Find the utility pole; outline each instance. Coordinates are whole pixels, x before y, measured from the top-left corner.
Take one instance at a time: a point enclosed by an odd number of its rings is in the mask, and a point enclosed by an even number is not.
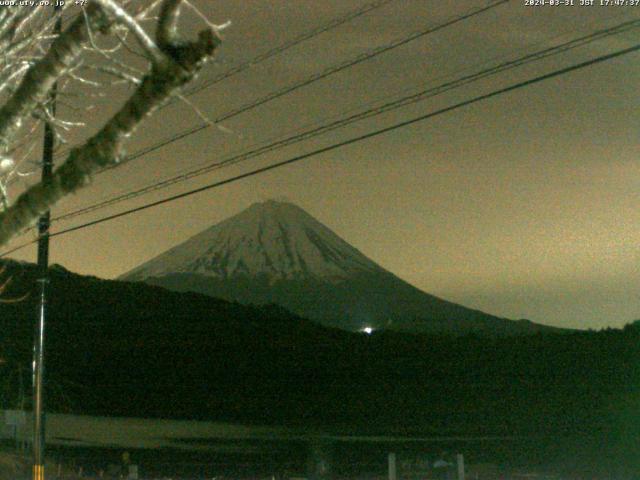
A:
[[[50,212],[48,211],[39,218],[38,229],[39,237],[37,259],[39,294],[39,302],[35,332],[33,356],[33,480],[44,480],[45,452],[44,385],[44,359],[45,327],[48,309],[48,288],[49,240]],[[51,182],[53,170],[53,157],[55,142],[54,126],[49,121],[45,120],[42,165],[42,184],[45,185]],[[55,118],[56,108],[57,84],[54,84],[49,97],[49,105],[44,108],[50,108],[51,118]],[[54,35],[60,34],[62,29],[61,7],[57,4],[54,8],[54,15],[58,15],[54,28]]]

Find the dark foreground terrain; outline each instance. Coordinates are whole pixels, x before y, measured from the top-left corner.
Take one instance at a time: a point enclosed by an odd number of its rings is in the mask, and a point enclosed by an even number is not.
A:
[[[621,330],[534,335],[508,338],[425,336],[391,333],[357,334],[324,328],[274,307],[251,308],[194,294],[170,292],[157,287],[84,277],[54,267],[52,279],[51,316],[47,329],[47,404],[55,411],[100,415],[208,419],[259,424],[284,425],[366,434],[503,436],[517,439],[523,447],[509,447],[511,454],[592,472],[613,472],[615,478],[633,478],[640,470],[640,328],[636,323]],[[32,292],[23,302],[0,304],[0,353],[3,384],[2,407],[14,407],[20,402],[20,378],[27,385],[35,308],[31,267],[11,264],[12,282],[4,297],[9,298]]]

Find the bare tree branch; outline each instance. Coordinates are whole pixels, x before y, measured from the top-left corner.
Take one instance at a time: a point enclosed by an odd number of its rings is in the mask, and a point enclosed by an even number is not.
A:
[[[65,32],[55,39],[47,53],[42,59],[30,68],[24,76],[17,90],[0,109],[0,148],[6,149],[21,126],[25,118],[35,109],[37,105],[45,101],[56,81],[71,67],[73,62],[80,54],[82,50],[82,45],[88,38],[88,29],[83,18],[78,17]],[[97,5],[91,4],[87,9],[87,14],[92,28],[103,31],[110,26],[111,22]]]
[[[90,182],[93,174],[104,167],[117,163],[123,154],[123,143],[146,117],[179,91],[182,86],[191,81],[204,62],[211,57],[220,40],[214,29],[201,30],[196,41],[180,41],[177,37],[176,23],[181,0],[164,0],[161,7],[156,40],[163,55],[153,62],[150,70],[125,104],[104,126],[101,130],[82,145],[71,150],[65,162],[55,171],[51,183],[35,185],[19,196],[15,203],[0,215],[0,246],[5,244],[15,235],[35,223],[40,216],[66,195],[76,191]],[[66,45],[66,49],[76,52],[81,35],[74,29],[71,34],[68,29],[56,42]],[[58,68],[50,67],[39,77],[41,82],[45,78],[55,77],[57,73],[68,67],[69,63],[58,62]],[[3,129],[11,131],[10,124]],[[87,29],[79,29],[86,35]]]
[[[177,41],[177,24],[180,12],[181,0],[164,0],[161,5],[159,19],[157,25],[156,40],[161,50],[165,51],[176,45]]]
[[[20,297],[14,298],[3,298],[1,297],[9,285],[12,279],[11,275],[5,279],[2,278],[4,275],[6,268],[5,266],[0,267],[0,268],[0,303],[16,303],[20,302],[24,300],[29,296],[28,292],[24,294]]]
[[[114,16],[116,20],[126,26],[134,35],[140,45],[148,57],[149,60],[156,62],[162,61],[162,53],[155,43],[147,34],[137,21],[127,13],[124,9],[114,2],[110,0],[96,0],[104,9]]]

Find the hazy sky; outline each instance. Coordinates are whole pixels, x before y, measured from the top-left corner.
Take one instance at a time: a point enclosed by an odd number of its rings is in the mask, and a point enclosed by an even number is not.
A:
[[[113,278],[259,200],[282,196],[302,207],[385,268],[429,293],[497,315],[577,328],[617,327],[640,317],[640,173],[638,131],[640,123],[640,54],[635,53],[525,88],[296,164],[140,213],[52,240],[52,260],[80,273]],[[392,99],[582,35],[640,17],[640,7],[568,6],[527,7],[524,0],[516,0],[420,39],[229,120],[96,178],[95,185],[61,203],[54,216],[206,163],[222,160],[255,144],[340,115],[381,99]],[[210,119],[356,55],[483,4],[487,1],[399,0],[317,37],[190,98]],[[194,2],[213,22],[233,21],[215,62],[205,68],[199,81],[204,81],[278,44],[364,4],[366,0],[203,0]],[[398,122],[544,73],[640,42],[640,31],[635,30],[506,73],[384,115],[98,212],[56,226],[60,229],[170,195]],[[167,107],[148,122],[128,148],[132,152],[201,121],[192,109],[184,105]],[[98,116],[116,105],[112,97],[96,100]],[[34,260],[35,246],[14,256]],[[184,29],[195,30],[196,18],[185,18]]]

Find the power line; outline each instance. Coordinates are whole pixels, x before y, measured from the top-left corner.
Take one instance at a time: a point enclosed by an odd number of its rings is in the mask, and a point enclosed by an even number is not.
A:
[[[166,138],[157,143],[142,149],[126,157],[116,164],[98,171],[96,175],[106,172],[197,133],[210,127],[214,124],[223,122],[323,79],[400,47],[425,36],[439,31],[509,2],[511,0],[494,0],[487,5],[469,10],[465,13],[451,18],[439,24],[425,28],[363,53],[353,58],[329,67],[302,80],[277,90],[233,110],[226,112],[211,122],[202,123]],[[246,62],[244,67],[236,72],[225,73],[213,79],[202,87],[198,87],[189,94],[199,91],[234,75],[257,63],[288,49],[299,43],[356,17],[364,14],[387,3],[392,0],[382,0],[356,10],[325,25],[294,39],[259,56],[250,62]],[[65,150],[60,156],[69,152]]]
[[[353,144],[393,131],[397,130],[460,108],[538,83],[578,70],[635,52],[640,50],[640,43],[633,46],[607,54],[514,84],[437,110],[396,124],[361,135],[324,147],[263,167],[172,196],[140,206],[50,234],[50,238],[59,236],[145,210],[153,207],[168,203],[247,178],[257,175]],[[0,258],[27,246],[38,240],[23,244],[0,254]]]
[[[302,34],[295,38],[261,54],[248,61],[242,63],[196,87],[190,88],[186,95],[192,95],[250,68],[257,64],[282,53],[299,44],[312,38],[351,21],[369,12],[379,8],[391,2],[393,0],[380,0],[368,4],[349,12],[343,16],[332,20],[326,24],[310,31]]]
[[[472,74],[420,91],[363,111],[271,143],[250,151],[235,155],[227,159],[186,172],[152,184],[58,216],[52,220],[56,221],[65,220],[131,199],[205,174],[217,169],[236,164],[249,159],[308,139],[362,120],[406,106],[480,80],[535,61],[559,54],[609,36],[619,34],[640,26],[640,19],[626,22],[604,29],[599,30],[590,34],[510,60]]]
[[[432,33],[436,32],[509,2],[511,0],[494,0],[485,6],[474,8],[461,15],[455,16],[435,26],[429,26],[424,29],[411,33],[392,42],[361,54],[354,58],[328,68],[301,81],[271,93],[252,102],[229,112],[216,119],[214,123],[221,122],[271,101],[334,74],[373,58]],[[207,128],[211,126],[211,123],[204,123],[165,139],[156,144],[141,150],[127,157],[117,164],[96,172],[100,174],[147,154]]]
[[[231,68],[198,86],[194,87],[183,93],[183,96],[190,96],[243,72],[302,43],[347,23],[370,12],[382,7],[390,3],[395,0],[377,0],[359,7],[331,20],[328,22],[301,34],[283,43]],[[67,155],[70,149],[66,149],[56,154],[56,158]],[[174,103],[174,100],[160,107],[162,109]]]
[[[271,92],[266,95],[223,114],[211,122],[205,122],[168,137],[153,145],[144,148],[125,158],[117,164],[101,170],[98,174],[111,170],[129,162],[210,127],[214,124],[223,122],[243,113],[254,109],[276,99],[280,98],[304,87],[400,47],[427,35],[434,33],[509,2],[511,0],[495,0],[488,5],[473,9],[464,14],[452,18],[442,23],[412,33],[387,44],[368,51],[353,58],[337,64],[295,83]]]

